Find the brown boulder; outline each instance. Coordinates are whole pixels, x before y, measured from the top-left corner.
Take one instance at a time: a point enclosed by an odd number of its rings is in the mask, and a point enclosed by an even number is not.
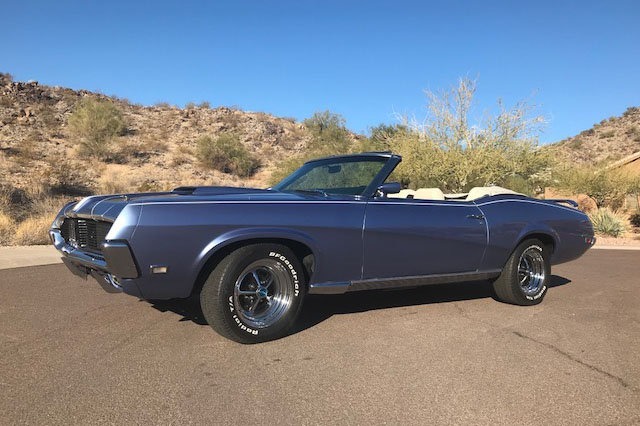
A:
[[[576,201],[578,204],[578,208],[585,213],[589,213],[593,211],[597,210],[597,205],[594,199],[584,194],[580,194],[576,197]]]

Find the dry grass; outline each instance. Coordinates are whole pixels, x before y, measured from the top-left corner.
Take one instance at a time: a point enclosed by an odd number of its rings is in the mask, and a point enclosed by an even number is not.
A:
[[[99,192],[105,194],[119,194],[133,191],[144,181],[137,174],[132,172],[129,168],[119,165],[107,165],[98,180],[99,188]]]
[[[11,235],[13,231],[14,227],[14,223],[12,219],[5,213],[0,211],[0,246],[9,245],[11,241]]]
[[[48,230],[56,215],[65,203],[71,201],[71,198],[63,196],[42,196],[31,201],[26,205],[10,205],[11,210],[0,210],[0,246],[5,245],[24,245],[45,244],[49,244]],[[6,200],[3,204],[7,204]]]
[[[47,192],[64,192],[79,193],[86,192],[85,184],[87,184],[86,173],[87,168],[91,168],[96,166],[96,160],[89,160],[92,162],[87,165],[87,160],[81,161],[73,161],[67,155],[56,153],[47,157],[46,164],[40,175],[34,174],[35,178],[39,179],[39,183],[33,182],[34,185],[42,187],[42,191]]]
[[[48,235],[48,231],[55,216],[56,215],[45,214],[47,215],[32,216],[19,223],[15,229],[14,235],[11,240],[11,245],[36,245],[49,244],[50,242]]]
[[[171,157],[171,165],[175,166],[179,166],[185,164],[194,162],[193,151],[186,145],[182,144],[177,146],[172,152]]]
[[[18,146],[17,152],[15,158],[16,162],[21,165],[26,167],[30,165],[32,161],[38,159],[42,156],[38,151],[37,141],[33,138],[29,138],[22,141]]]

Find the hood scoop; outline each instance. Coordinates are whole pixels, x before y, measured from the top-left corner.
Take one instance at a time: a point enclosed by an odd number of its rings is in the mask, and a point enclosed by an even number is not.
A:
[[[192,195],[196,196],[201,195],[218,195],[235,194],[258,193],[266,192],[268,190],[251,188],[229,187],[207,186],[185,186],[176,188],[171,192],[180,195]]]

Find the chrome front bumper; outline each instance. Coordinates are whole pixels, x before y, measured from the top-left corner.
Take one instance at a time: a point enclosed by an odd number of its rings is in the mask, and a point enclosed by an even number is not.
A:
[[[70,261],[88,268],[101,270],[107,272],[107,263],[105,259],[90,255],[68,244],[63,238],[60,230],[54,228],[49,230],[49,235],[55,248],[62,253],[64,257]]]
[[[49,234],[54,247],[62,254],[64,263],[74,274],[82,276],[92,275],[106,291],[113,292],[124,291],[119,283],[120,279],[130,279],[139,277],[139,271],[130,248],[126,241],[104,241],[101,246],[103,256],[96,255],[86,252],[67,243],[62,236],[60,229],[51,228]]]

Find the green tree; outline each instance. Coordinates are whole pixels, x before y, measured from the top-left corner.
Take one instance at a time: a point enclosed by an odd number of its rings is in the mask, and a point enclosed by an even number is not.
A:
[[[538,148],[537,135],[544,123],[544,118],[532,114],[534,108],[525,102],[518,103],[512,108],[508,109],[498,100],[499,113],[495,116],[487,115],[482,123],[471,123],[472,102],[476,89],[475,80],[461,79],[458,85],[447,90],[436,92],[426,91],[428,114],[422,119],[401,117],[402,124],[408,130],[397,132],[389,137],[387,144],[393,151],[402,154],[404,159],[394,175],[411,187],[434,186],[450,192],[464,192],[475,186],[500,185],[517,182],[520,190],[530,193],[539,192],[551,169],[552,161],[550,154]]]

